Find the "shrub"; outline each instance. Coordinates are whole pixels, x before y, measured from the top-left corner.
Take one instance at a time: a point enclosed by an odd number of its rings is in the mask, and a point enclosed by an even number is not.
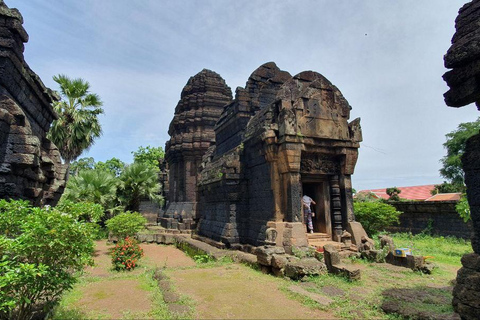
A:
[[[114,236],[118,237],[119,239],[123,239],[127,237],[131,237],[135,235],[139,231],[143,228],[147,221],[140,213],[136,212],[129,212],[127,211],[107,220],[106,225],[110,233]]]
[[[395,201],[399,201],[400,199],[399,195],[401,192],[401,190],[396,187],[391,187],[393,188],[387,188],[386,191],[387,195],[389,195],[389,199],[387,200]]]
[[[112,262],[114,269],[118,271],[123,270],[129,271],[134,269],[137,265],[137,261],[143,256],[143,251],[140,247],[135,239],[128,237],[123,240],[119,241],[116,245],[112,250],[111,254],[112,258]]]
[[[94,203],[90,202],[74,202],[70,200],[62,199],[59,204],[55,207],[58,211],[68,213],[70,214],[78,220],[89,222],[99,222],[104,215],[104,211],[103,207],[99,204]]]
[[[455,207],[457,212],[464,221],[465,222],[467,222],[472,219],[471,218],[470,208],[466,194],[462,194],[462,196],[460,200],[456,205],[456,207]]]
[[[86,264],[92,264],[93,242],[90,236],[90,229],[84,222],[79,222],[72,215],[50,208],[33,208],[24,201],[12,201],[0,200],[0,318],[24,319],[30,318],[36,313],[46,313],[55,304],[63,292],[72,287],[76,280],[74,273],[83,269]]]
[[[397,211],[394,207],[388,204],[380,202],[355,202],[354,205],[355,216],[357,221],[361,223],[368,235],[372,235],[377,233],[394,224],[398,224],[401,212]]]

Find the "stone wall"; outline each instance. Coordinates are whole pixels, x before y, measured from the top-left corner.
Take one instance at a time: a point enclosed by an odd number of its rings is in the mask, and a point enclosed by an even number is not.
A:
[[[410,232],[413,234],[417,234],[429,228],[433,234],[444,236],[454,236],[466,239],[470,239],[472,235],[473,229],[471,222],[466,223],[459,216],[455,209],[456,201],[434,202],[413,202],[395,202],[391,204],[399,211],[404,212],[400,215],[400,225],[387,228],[391,232]]]
[[[20,13],[15,9],[10,9],[0,0],[0,198],[28,199],[35,205],[56,204],[62,193],[65,183],[65,168],[61,162],[59,150],[45,137],[51,123],[56,117],[51,104],[59,98],[50,89],[46,88],[38,76],[32,71],[24,60],[24,43],[28,41],[28,36],[22,25],[23,19]]]

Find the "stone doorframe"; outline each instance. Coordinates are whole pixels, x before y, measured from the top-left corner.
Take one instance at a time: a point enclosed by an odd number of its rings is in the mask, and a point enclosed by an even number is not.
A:
[[[270,165],[270,169],[275,208],[275,221],[280,222],[299,223],[303,223],[303,217],[301,204],[302,190],[302,174],[301,170],[302,158],[302,153],[305,149],[304,138],[300,136],[285,135],[279,143],[274,130],[267,130],[264,134],[263,139],[265,143],[265,156]],[[330,199],[331,232],[326,232],[332,235],[333,241],[340,241],[343,230],[346,229],[348,222],[354,220],[352,191],[350,174],[345,174],[349,166],[344,165],[351,163],[348,158],[352,155],[349,149],[342,148],[342,150],[335,150],[340,152],[332,154],[342,159],[338,164],[338,168],[331,172],[324,172],[323,175],[328,175],[328,180]]]
[[[330,183],[327,175],[317,176],[309,176],[301,173],[302,191],[301,195],[305,194],[313,198],[316,203],[311,210],[316,213],[313,219],[314,231],[327,234],[332,237],[331,205],[330,196]],[[310,192],[305,191],[307,185]]]

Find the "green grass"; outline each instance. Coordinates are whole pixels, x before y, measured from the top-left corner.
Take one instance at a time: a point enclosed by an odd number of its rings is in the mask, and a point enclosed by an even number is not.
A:
[[[326,308],[301,295],[289,293],[287,289],[290,284],[284,284],[281,288],[290,298],[294,299],[311,308],[333,311],[335,316],[344,319],[371,319],[404,319],[404,316],[395,313],[387,315],[381,308],[383,303],[393,302],[399,305],[403,311],[413,312],[409,317],[414,317],[422,312],[439,318],[451,316],[453,309],[451,305],[451,294],[449,290],[444,288],[451,286],[451,282],[456,276],[456,272],[461,266],[460,258],[466,253],[472,252],[470,242],[452,237],[439,237],[424,235],[415,235],[402,233],[391,235],[397,247],[410,247],[415,255],[434,256],[431,260],[437,265],[432,274],[424,274],[420,272],[415,272],[407,268],[395,267],[385,264],[367,262],[363,260],[352,259],[345,262],[361,269],[361,280],[352,282],[343,277],[328,274],[317,277],[312,277],[307,280],[311,285],[305,286],[305,290],[325,295],[335,301]],[[344,295],[330,296],[323,291],[325,287],[333,287],[343,290]],[[385,294],[394,288],[399,289],[401,293],[397,299]]]
[[[424,234],[413,235],[409,233],[399,233],[391,235],[397,248],[398,247],[404,247],[411,248],[413,254],[415,255],[432,256],[431,262],[442,263],[450,265],[459,265],[461,257],[465,254],[473,251],[470,241],[454,237],[447,237],[423,235]]]

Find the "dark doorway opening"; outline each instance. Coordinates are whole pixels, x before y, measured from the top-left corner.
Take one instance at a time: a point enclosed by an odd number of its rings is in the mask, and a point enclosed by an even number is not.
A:
[[[316,215],[312,219],[314,231],[316,233],[323,233],[331,235],[330,201],[330,197],[328,185],[328,181],[322,180],[315,181],[304,181],[302,184],[302,196],[306,195],[312,198],[317,204],[311,206],[312,210]]]

